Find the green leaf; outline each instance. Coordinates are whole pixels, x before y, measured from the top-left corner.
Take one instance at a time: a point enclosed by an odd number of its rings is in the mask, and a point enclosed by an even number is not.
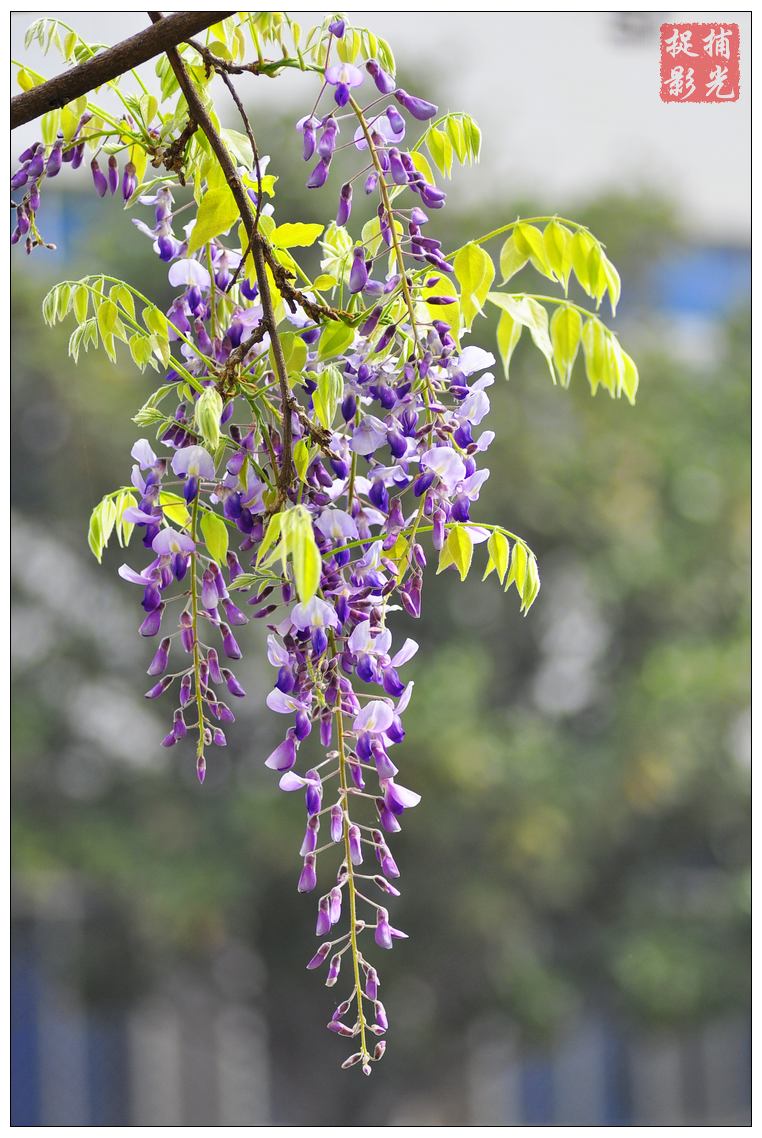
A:
[[[304,483],[306,480],[306,474],[311,458],[309,445],[306,439],[302,438],[298,440],[293,449],[293,459],[298,478]]]
[[[217,389],[212,386],[207,386],[203,390],[196,401],[194,415],[195,423],[198,431],[208,448],[215,451],[220,440],[220,420],[224,407],[223,399]]]
[[[415,167],[424,177],[429,184],[435,184],[436,180],[434,173],[426,157],[418,150],[410,150],[410,157]]]
[[[88,532],[88,541],[89,547],[98,562],[101,563],[105,543],[103,539],[100,511],[100,502],[91,513]]]
[[[343,397],[344,385],[342,375],[335,366],[328,366],[317,376],[317,387],[313,394],[313,405],[319,421],[327,430],[331,429],[336,410]]]
[[[473,542],[467,527],[456,524],[451,527],[446,540],[446,548],[460,575],[461,581],[465,580],[471,565],[473,553]]]
[[[445,122],[444,127],[453,146],[459,162],[462,166],[465,163],[470,151],[461,117],[458,115],[449,115]]]
[[[548,365],[551,377],[555,384],[556,380],[553,364],[553,353],[548,328],[548,315],[546,310],[534,297],[519,297],[504,293],[490,292],[487,299],[500,308],[509,313],[513,320],[528,328],[533,341],[544,356]]]
[[[127,508],[137,505],[137,499],[133,494],[128,491],[123,491],[116,499],[116,510],[115,529],[118,542],[121,547],[126,547],[129,543],[131,535],[134,529],[134,525],[124,519],[124,514]]]
[[[345,324],[335,321],[323,327],[319,344],[318,359],[323,360],[341,355],[353,341],[355,336],[355,329]]]
[[[282,333],[280,339],[287,371],[290,376],[300,379],[306,363],[308,351],[307,346],[299,334],[295,333]]]
[[[159,498],[159,503],[163,511],[164,516],[178,525],[185,527],[190,525],[191,518],[184,498],[174,493],[167,491],[161,491]]]
[[[500,255],[500,270],[502,277],[502,284],[504,284],[526,265],[527,261],[527,257],[520,253],[516,245],[513,235],[510,235],[503,244]]]
[[[537,270],[550,279],[554,279],[554,273],[548,262],[542,233],[538,228],[527,222],[520,222],[514,228],[513,235],[516,248],[519,254],[530,260]]]
[[[631,357],[621,348],[624,370],[622,380],[622,387],[628,400],[631,404],[635,403],[639,382],[639,376],[637,367]]]
[[[451,565],[453,564],[453,557],[446,541],[440,550],[437,571],[437,575],[438,575]]]
[[[131,355],[136,365],[142,371],[151,360],[152,356],[151,338],[140,332],[135,332],[130,338],[128,344]]]
[[[323,292],[332,290],[338,283],[335,277],[334,277],[329,274],[321,274],[313,280],[313,287],[319,291]]]
[[[540,582],[537,564],[535,556],[531,552],[526,551],[527,558],[525,575],[523,585],[519,591],[522,599],[521,611],[526,615],[537,596],[540,588]]]
[[[608,286],[604,265],[604,254],[598,242],[593,239],[593,243],[589,253],[587,269],[590,287],[590,293],[596,300],[598,308]]]
[[[433,128],[426,133],[426,144],[433,161],[442,174],[449,177],[451,173],[454,149],[451,140],[443,131]]]
[[[311,223],[285,223],[276,227],[270,236],[270,241],[274,245],[284,249],[295,247],[307,247],[313,245],[323,232],[325,227],[321,224]]]
[[[545,228],[543,235],[543,243],[546,261],[555,276],[566,288],[572,268],[572,232],[554,218]]]
[[[226,185],[207,191],[204,195],[199,206],[196,221],[189,237],[187,255],[189,256],[214,238],[229,231],[232,226],[239,218],[239,211],[230,189]]]
[[[587,376],[593,395],[601,384],[611,390],[607,344],[608,334],[606,329],[597,318],[591,317],[584,324],[581,337],[584,351],[585,364]]]
[[[77,284],[73,290],[72,299],[72,307],[76,318],[79,324],[83,324],[87,317],[89,302],[89,292],[86,286],[82,284]]]
[[[550,332],[555,365],[562,386],[567,387],[570,381],[572,369],[579,347],[582,329],[582,317],[576,309],[568,306],[556,308],[550,323]]]
[[[614,316],[621,294],[621,282],[619,274],[613,263],[603,254],[603,271],[606,279],[612,313]]]
[[[503,311],[500,316],[497,328],[497,342],[503,364],[506,381],[509,377],[509,367],[513,352],[519,341],[522,329],[522,324],[514,319],[508,311]]]
[[[510,544],[507,537],[500,530],[494,530],[488,541],[488,552],[489,556],[488,565],[483,578],[485,579],[494,568],[502,585],[508,569],[510,558]]]
[[[280,512],[271,516],[267,529],[261,543],[257,557],[257,565],[261,564],[267,553],[281,535],[281,526],[283,514]]]
[[[58,286],[56,297],[56,317],[58,321],[63,321],[68,313],[71,304],[72,296],[72,290],[67,281]]]
[[[589,260],[591,252],[596,244],[591,235],[585,231],[579,230],[573,237],[571,241],[571,255],[574,272],[581,286],[588,294],[592,296],[589,268]]]
[[[167,339],[169,331],[169,321],[163,312],[154,305],[150,305],[143,310],[142,319],[147,329],[161,339]]]
[[[516,586],[519,595],[523,597],[527,571],[527,548],[520,542],[516,542],[514,546],[512,562],[512,579]]]
[[[116,509],[113,501],[111,497],[107,496],[102,499],[99,507],[102,538],[104,548],[108,543],[109,539],[113,531],[116,518]]]
[[[220,516],[210,511],[205,511],[202,516],[200,525],[206,546],[210,554],[219,565],[224,567],[226,563],[226,557],[228,549],[228,528]]]
[[[130,290],[125,284],[120,282],[112,287],[110,291],[110,298],[116,303],[121,305],[123,310],[133,319],[135,318],[135,305],[133,296]]]
[[[494,265],[490,256],[477,244],[471,243],[458,251],[453,262],[455,276],[461,290],[461,310],[465,327],[470,328],[476,315],[482,311],[495,275]]]
[[[315,541],[310,513],[303,506],[297,505],[283,512],[281,525],[284,545],[284,555],[290,555],[292,562],[295,582],[300,601],[305,602],[315,595],[320,582],[321,566],[321,557]]]
[[[324,255],[319,265],[323,271],[330,274],[338,281],[349,277],[353,241],[345,227],[337,226],[333,221],[328,227],[320,243]]]

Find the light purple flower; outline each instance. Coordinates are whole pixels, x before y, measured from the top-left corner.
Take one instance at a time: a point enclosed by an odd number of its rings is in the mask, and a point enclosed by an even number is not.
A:
[[[177,450],[171,461],[172,470],[176,475],[211,480],[215,478],[215,469],[214,462],[210,454],[203,447],[194,445]]]
[[[387,429],[385,424],[378,418],[368,415],[362,421],[354,430],[351,445],[352,450],[361,455],[370,455],[377,449],[385,444],[387,437]]]
[[[168,273],[169,283],[175,287],[184,286],[194,286],[202,290],[209,290],[211,282],[209,272],[196,260],[192,258],[186,258],[175,261],[171,266]]]
[[[301,631],[318,628],[330,627],[334,628],[338,626],[339,620],[335,611],[329,604],[315,595],[309,601],[298,603],[291,612],[291,620],[294,626]]]
[[[342,544],[359,536],[356,523],[352,517],[345,511],[335,508],[331,508],[323,511],[315,524],[315,528],[328,539],[338,544]]]
[[[296,761],[296,747],[294,739],[288,735],[268,757],[265,761],[265,766],[276,771],[289,771],[294,765]]]
[[[157,534],[152,543],[153,551],[160,555],[188,554],[194,552],[196,546],[194,541],[188,534],[179,532],[169,527],[165,527]]]
[[[370,700],[362,709],[353,722],[353,731],[360,733],[383,733],[391,726],[394,716],[394,712],[389,704],[381,700]]]
[[[327,67],[325,73],[326,82],[336,87],[335,98],[337,104],[342,107],[348,102],[351,88],[361,85],[364,79],[363,73],[356,67],[351,64],[344,62]]]
[[[426,451],[421,457],[421,466],[433,471],[437,475],[448,491],[452,492],[457,484],[465,477],[466,469],[464,461],[452,448],[444,446],[437,446]]]
[[[138,464],[141,470],[147,469],[155,465],[157,458],[148,440],[143,438],[136,441],[131,451],[131,455]]]

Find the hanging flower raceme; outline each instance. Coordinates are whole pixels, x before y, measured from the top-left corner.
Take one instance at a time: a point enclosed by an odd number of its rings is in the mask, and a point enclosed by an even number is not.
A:
[[[288,66],[321,80],[297,126],[310,189],[320,189],[349,156],[358,169],[343,172],[331,226],[274,221],[275,181],[247,134],[199,137],[200,114],[176,130],[171,113],[158,118],[150,96],[138,98],[118,123],[92,104],[60,118],[62,133],[25,149],[11,178],[16,212],[12,243],[40,244],[35,220],[43,181],[86,161],[98,197],[120,196],[140,233],[148,237],[172,291],[166,312],[124,282],[103,275],[56,286],[42,308],[49,324],[75,313],[72,353],[101,342],[112,360],[123,343],[139,368],[156,367],[160,381],[134,420],[157,437],[135,442],[130,483],[105,496],[93,512],[88,541],[99,561],[111,535],[134,548],[118,575],[140,589],[140,635],[151,643],[149,701],[173,693],[164,747],[192,740],[199,780],[236,719],[231,705],[247,694],[236,672],[248,621],[264,623],[273,684],[264,701],[280,726],[264,763],[305,816],[293,846],[295,889],[314,896],[317,945],[305,960],[337,993],[327,1029],[353,1043],[345,1063],[368,1073],[384,1053],[388,1016],[380,998],[379,959],[406,938],[393,911],[402,869],[393,856],[394,838],[419,802],[412,755],[405,759],[405,714],[414,690],[409,667],[419,645],[398,626],[421,615],[428,541],[439,566],[467,576],[476,546],[487,546],[487,572],[518,591],[525,612],[540,588],[534,556],[519,537],[473,519],[488,471],[481,461],[495,434],[485,427],[495,357],[464,339],[487,300],[502,310],[497,339],[506,368],[524,326],[565,385],[580,343],[595,384],[634,398],[635,366],[598,317],[562,300],[551,325],[538,298],[489,292],[496,270],[481,240],[449,254],[430,228],[429,214],[446,203],[421,146],[444,176],[452,162],[478,159],[479,130],[467,115],[438,115],[434,104],[397,86],[387,44],[335,14],[297,48],[284,42],[272,72]],[[549,218],[544,232],[522,221],[508,224],[500,263],[513,269],[529,261],[567,286],[572,263],[582,265],[580,282],[595,299],[618,296],[618,276],[593,236]],[[355,236],[348,232],[357,182],[374,205],[371,220]],[[311,282],[296,254],[321,237],[321,275]],[[241,59],[236,35],[227,46],[229,58]],[[214,69],[213,44],[203,61]],[[224,20],[214,35],[231,35]]]

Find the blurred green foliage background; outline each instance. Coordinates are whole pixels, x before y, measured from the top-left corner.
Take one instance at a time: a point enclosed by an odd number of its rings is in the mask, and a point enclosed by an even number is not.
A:
[[[100,356],[66,359],[67,328],[44,329],[39,304],[51,282],[102,268],[167,299],[163,269],[115,203],[67,193],[45,205],[70,234],[66,254],[15,258],[13,274],[13,564],[15,668],[13,723],[14,864],[19,921],[73,887],[85,899],[87,936],[57,963],[59,979],[106,1016],[120,1014],[172,979],[186,989],[208,985],[233,944],[246,951],[240,1000],[257,1008],[267,1027],[271,1120],[290,1123],[389,1123],[399,1100],[422,1098],[431,1118],[445,1101],[449,1119],[466,1120],[464,1073],[480,1023],[507,1023],[529,1050],[544,1046],[582,1008],[637,1029],[690,1031],[714,1017],[744,1013],[748,998],[748,790],[749,328],[746,302],[694,326],[693,352],[685,349],[686,323],[658,306],[655,265],[694,247],[668,203],[638,196],[557,205],[604,240],[625,284],[622,315],[614,324],[641,370],[637,407],[591,396],[581,370],[567,392],[551,387],[540,357],[522,342],[508,384],[497,374],[491,424],[497,432],[478,514],[520,532],[538,553],[543,588],[526,620],[494,582],[429,576],[421,622],[399,618],[397,636],[414,635],[422,649],[409,670],[416,686],[400,758],[405,780],[424,795],[394,850],[404,876],[394,919],[412,937],[383,961],[391,1048],[371,1087],[335,1070],[341,1051],[324,1029],[333,998],[304,968],[313,935],[313,904],[295,893],[302,809],[261,766],[280,727],[262,702],[271,681],[260,628],[248,629],[242,679],[250,694],[226,752],[216,752],[203,790],[196,784],[191,753],[159,748],[165,709],[144,705],[146,647],[139,641],[134,591],[114,576],[124,554],[110,550],[101,569],[88,556],[85,537],[90,507],[128,475],[135,430],[129,419],[150,389],[125,358],[115,370]],[[471,206],[435,219],[446,248],[533,207],[477,180]],[[308,197],[295,148],[278,150],[278,218],[320,217],[333,203]],[[261,146],[272,153],[294,127],[273,117],[261,125]],[[493,346],[494,324],[480,318],[474,337]],[[529,273],[514,285],[546,291]]]

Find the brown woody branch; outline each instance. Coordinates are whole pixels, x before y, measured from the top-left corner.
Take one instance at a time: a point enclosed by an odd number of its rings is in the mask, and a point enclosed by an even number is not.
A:
[[[212,25],[236,13],[230,12],[176,12],[150,27],[126,39],[52,79],[11,99],[11,129],[42,116],[46,112],[63,107],[69,102],[111,80],[197,34]]]
[[[265,243],[257,228],[251,201],[228,151],[200,97],[175,47],[170,45],[166,52],[179,86],[186,100],[189,112],[207,138],[235,201],[252,250],[260,299],[263,310],[263,323],[270,335],[271,349],[279,386],[283,411],[281,464],[278,476],[279,499],[281,504],[287,499],[291,481],[292,459],[292,433],[290,407],[291,401],[286,363],[278,332],[267,274],[263,247]],[[149,12],[149,16],[156,27],[162,20],[161,13]]]

